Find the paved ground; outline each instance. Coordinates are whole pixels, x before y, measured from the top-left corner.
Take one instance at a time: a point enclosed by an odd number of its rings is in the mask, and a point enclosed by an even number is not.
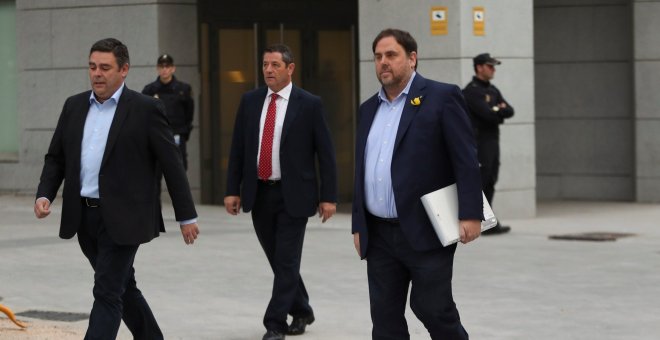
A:
[[[473,339],[568,340],[660,339],[660,205],[620,203],[556,202],[539,204],[537,218],[504,221],[514,228],[508,235],[483,237],[467,246],[461,245],[457,252],[454,278],[455,298],[465,326]],[[140,248],[136,262],[137,280],[155,312],[167,339],[210,339],[235,340],[260,339],[263,332],[261,320],[270,293],[272,276],[252,229],[248,215],[229,217],[222,207],[200,206],[199,210],[202,233],[194,246],[185,246],[173,220],[170,206],[166,208],[168,233]],[[92,272],[74,240],[61,240],[56,237],[60,214],[56,210],[47,220],[37,220],[32,214],[32,199],[26,197],[0,196],[0,295],[3,303],[17,312],[31,310],[88,313],[91,305]],[[317,319],[305,335],[293,338],[303,340],[370,339],[370,327],[365,262],[359,260],[353,249],[349,215],[339,214],[323,226],[315,219],[310,222],[306,237],[302,269]],[[547,239],[552,234],[590,231],[629,232],[637,236],[606,242],[559,241]],[[7,322],[0,323],[0,339],[51,339],[27,331],[15,332]],[[409,311],[408,319],[412,339],[429,339],[423,327]],[[64,332],[84,332],[86,321],[49,323]],[[43,321],[21,317],[39,329],[44,329]],[[131,339],[130,334],[123,327],[119,339]]]

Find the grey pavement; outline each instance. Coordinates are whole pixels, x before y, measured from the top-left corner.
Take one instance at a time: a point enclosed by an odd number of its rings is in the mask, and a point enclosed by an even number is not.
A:
[[[510,234],[481,237],[469,245],[458,245],[454,270],[454,296],[464,324],[473,339],[533,339],[537,340],[576,339],[660,339],[660,205],[604,202],[546,202],[539,204],[537,218],[504,220],[514,229]],[[221,206],[198,206],[201,236],[193,246],[186,246],[181,238],[170,207],[165,206],[168,233],[141,247],[135,264],[138,284],[151,305],[167,339],[260,339],[264,331],[261,321],[271,290],[272,275],[254,234],[248,214],[229,217]],[[38,221],[32,213],[32,197],[0,195],[0,295],[4,304],[19,312],[29,310],[88,313],[92,303],[92,270],[79,250],[76,240],[62,240],[57,237],[60,214],[56,200],[53,215]],[[314,217],[308,225],[301,269],[317,319],[304,335],[290,338],[304,340],[351,339],[370,339],[369,305],[365,263],[357,258],[350,233],[350,214],[338,214],[324,225]],[[637,234],[614,242],[550,241],[548,235],[589,231],[624,232]],[[430,339],[424,328],[409,309],[407,315],[412,339]],[[131,339],[130,334],[123,325],[119,339]],[[67,324],[85,330],[86,320]]]

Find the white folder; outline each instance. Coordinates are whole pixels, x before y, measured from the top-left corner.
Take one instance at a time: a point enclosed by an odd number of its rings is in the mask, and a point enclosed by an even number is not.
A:
[[[459,233],[458,200],[457,188],[456,184],[453,184],[422,196],[421,200],[429,218],[443,246],[446,246],[458,242],[460,238]],[[483,214],[485,220],[481,222],[481,230],[482,232],[497,225],[497,220],[485,196],[482,191],[483,203]]]

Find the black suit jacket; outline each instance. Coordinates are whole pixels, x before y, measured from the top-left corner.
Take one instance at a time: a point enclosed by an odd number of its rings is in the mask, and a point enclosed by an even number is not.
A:
[[[280,145],[281,184],[287,213],[295,217],[308,217],[314,215],[317,210],[319,200],[323,202],[336,202],[337,190],[336,162],[334,149],[329,130],[326,123],[321,98],[293,85],[284,121]],[[260,119],[267,92],[265,87],[243,94],[237,113],[228,167],[226,196],[241,196],[241,203],[245,212],[251,211],[256,197],[257,189],[257,158],[259,146]],[[318,159],[320,178],[320,188],[317,180],[316,159]]]
[[[197,217],[184,168],[162,105],[159,101],[131,90],[125,87],[120,98],[109,132],[100,170],[99,179],[100,209],[107,232],[117,244],[135,245],[148,242],[165,229],[157,195],[155,169],[157,162],[161,167],[172,199],[177,220],[181,221]],[[81,148],[84,126],[90,105],[89,98],[92,91],[87,91],[68,98],[64,105],[45,160],[36,197],[46,197],[53,203],[60,185],[64,181],[60,238],[70,238],[75,235],[81,225],[80,176]]]
[[[407,97],[397,132],[391,166],[392,183],[398,215],[403,233],[413,248],[419,251],[431,250],[442,246],[427,216],[420,199],[423,195],[457,182],[459,201],[459,219],[483,219],[483,211],[480,175],[475,144],[465,102],[458,86],[428,80],[417,74],[414,79]],[[356,142],[355,179],[352,224],[352,231],[360,233],[361,256],[367,257],[368,234],[364,186],[365,154],[368,135],[379,105],[379,97],[375,95],[360,106]],[[421,99],[418,106],[410,102],[415,98]]]

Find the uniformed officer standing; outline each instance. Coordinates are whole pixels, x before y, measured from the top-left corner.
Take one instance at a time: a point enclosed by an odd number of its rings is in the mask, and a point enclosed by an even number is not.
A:
[[[174,75],[176,68],[172,56],[168,54],[162,54],[157,61],[158,78],[153,82],[145,86],[142,93],[160,99],[164,104],[166,110],[166,114],[173,130],[175,141],[181,151],[184,167],[187,171],[187,157],[186,144],[189,138],[192,127],[194,104],[191,88],[189,84],[179,81]]]
[[[480,166],[483,190],[488,201],[492,207],[495,187],[497,181],[500,162],[499,141],[499,125],[503,124],[504,120],[514,115],[514,109],[503,97],[498,89],[490,83],[495,73],[495,65],[502,64],[487,53],[482,53],[473,58],[473,63],[475,75],[470,83],[463,89],[463,93],[469,107],[469,111],[478,145],[478,157]],[[505,233],[511,230],[509,226],[503,226],[498,223],[498,225],[482,233],[483,235]]]
[[[157,60],[157,68],[159,76],[155,81],[145,86],[141,93],[160,99],[164,104],[167,117],[174,134],[174,141],[178,146],[182,157],[184,168],[188,168],[186,144],[189,138],[192,127],[194,104],[191,88],[189,84],[179,81],[174,75],[176,68],[172,56],[168,54],[163,54]],[[156,175],[158,179],[157,189],[159,201],[160,200],[161,184],[162,174],[158,168]]]

